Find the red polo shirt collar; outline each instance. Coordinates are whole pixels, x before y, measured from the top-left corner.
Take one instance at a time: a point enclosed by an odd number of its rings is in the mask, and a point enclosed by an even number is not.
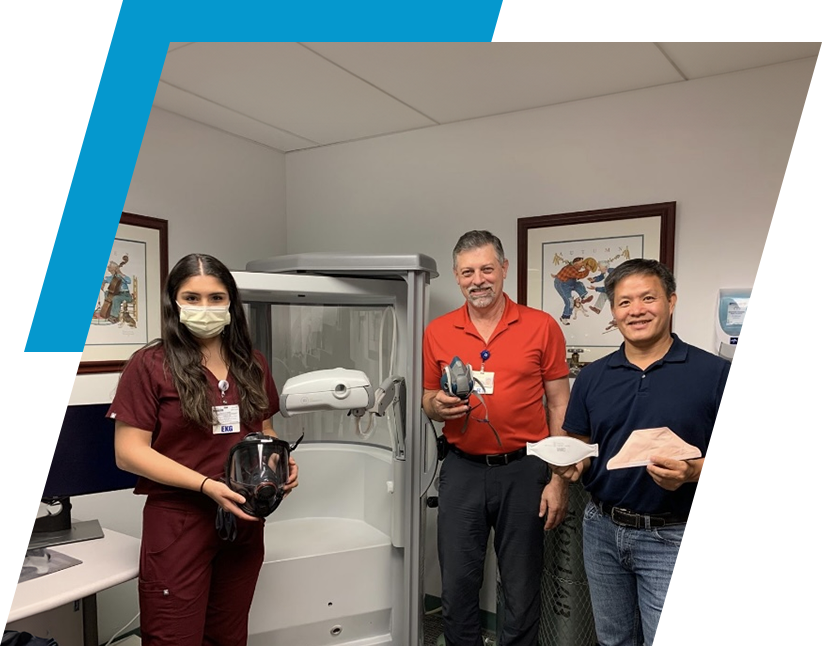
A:
[[[519,320],[519,309],[518,304],[511,300],[507,294],[503,293],[505,301],[505,308],[501,318],[489,341],[498,334],[513,323]],[[454,324],[455,328],[463,329],[467,332],[475,335],[480,336],[471,319],[467,303],[460,309],[461,317],[456,317]]]

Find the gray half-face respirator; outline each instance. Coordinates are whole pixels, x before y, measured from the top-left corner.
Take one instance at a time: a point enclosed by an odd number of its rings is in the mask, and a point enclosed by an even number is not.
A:
[[[472,370],[471,366],[463,363],[460,358],[455,356],[452,360],[451,364],[444,367],[440,382],[442,389],[448,394],[467,401],[475,387]]]
[[[484,418],[473,418],[476,422],[486,423],[492,431],[499,446],[503,446],[501,439],[497,431],[490,422],[487,415],[487,406],[482,396],[484,389],[482,382],[475,379],[471,365],[463,363],[459,357],[455,356],[449,365],[444,366],[440,382],[442,389],[448,394],[459,398],[468,403],[471,395],[475,395],[479,400],[481,405],[485,408],[486,414]],[[464,434],[467,428],[470,413],[477,407],[470,407],[464,421],[461,432]]]
[[[283,500],[285,493],[284,488],[289,476],[289,457],[303,439],[303,434],[296,442],[292,443],[261,433],[251,433],[231,448],[225,466],[225,482],[230,489],[244,496],[245,502],[237,506],[249,515],[264,518],[271,514]],[[216,525],[219,535],[226,540],[233,540],[236,535],[236,524],[234,515],[219,508]]]

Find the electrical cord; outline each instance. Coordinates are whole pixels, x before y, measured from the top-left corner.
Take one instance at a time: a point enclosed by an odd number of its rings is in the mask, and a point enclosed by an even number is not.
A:
[[[386,316],[390,311],[392,318],[392,335],[388,366],[388,375],[394,374],[394,367],[397,347],[398,323],[396,315],[393,306],[387,306],[383,311],[379,326],[378,371],[379,382],[382,383],[383,379],[383,338]]]
[[[138,612],[137,615],[124,626],[116,632],[114,634],[111,638],[106,644],[105,646],[111,646],[115,639],[119,636],[133,624],[140,616],[140,612]]]
[[[440,461],[435,454],[435,462],[429,482],[422,492],[422,496],[425,496],[436,480],[440,465]],[[430,428],[433,436],[435,447],[437,443],[437,433],[434,425],[422,410],[422,414],[424,418],[423,425],[425,427]],[[424,456],[424,459],[428,456]]]

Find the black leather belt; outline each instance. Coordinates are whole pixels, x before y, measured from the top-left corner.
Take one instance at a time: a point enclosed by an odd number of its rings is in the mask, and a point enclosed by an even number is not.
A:
[[[508,453],[484,455],[469,454],[451,445],[447,449],[456,455],[461,458],[491,466],[497,466],[506,465],[512,462],[520,459],[526,455],[526,447]]]
[[[665,513],[652,515],[646,514],[641,514],[622,508],[612,506],[592,497],[592,501],[605,516],[607,516],[615,523],[622,526],[634,528],[649,528],[683,524],[687,522],[687,516],[677,516],[671,513]]]

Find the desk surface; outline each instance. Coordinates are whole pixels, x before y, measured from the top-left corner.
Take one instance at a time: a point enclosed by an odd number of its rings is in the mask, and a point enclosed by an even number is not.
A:
[[[138,573],[140,539],[104,528],[104,538],[56,546],[53,550],[81,560],[83,563],[18,584],[7,621],[9,623],[35,615],[88,596],[136,577]]]

